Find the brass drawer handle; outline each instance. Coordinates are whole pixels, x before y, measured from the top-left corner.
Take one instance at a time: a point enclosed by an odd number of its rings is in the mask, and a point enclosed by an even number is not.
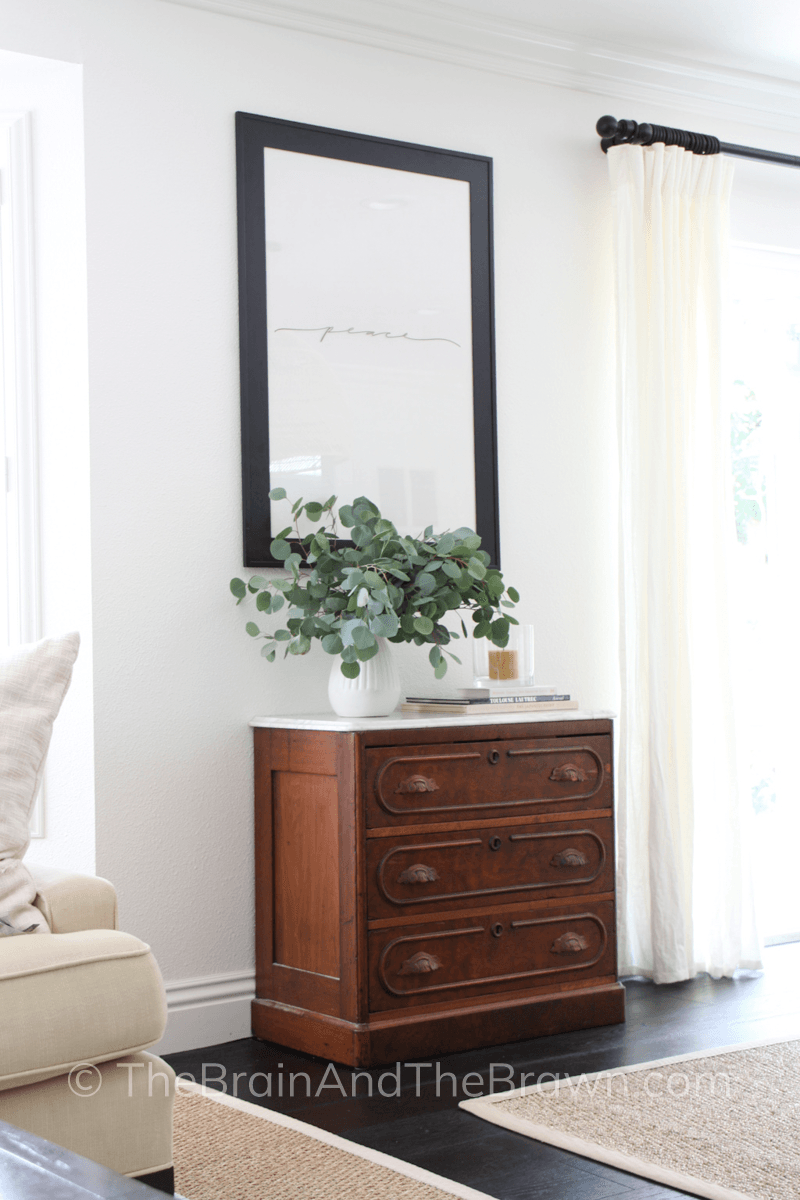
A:
[[[438,784],[430,778],[420,774],[415,774],[400,782],[396,789],[395,794],[420,793],[429,793],[439,790]]]
[[[398,975],[410,975],[431,973],[440,969],[442,965],[439,959],[434,955],[428,952],[423,951],[419,951],[404,962],[397,972]]]
[[[577,954],[587,949],[589,944],[587,939],[583,935],[573,931],[567,931],[556,939],[551,949],[551,953],[562,954]]]
[[[439,879],[439,875],[435,868],[421,863],[416,863],[403,870],[398,877],[398,882],[402,884],[414,884],[434,882]]]
[[[583,852],[575,848],[567,848],[557,853],[551,860],[551,865],[560,868],[570,868],[586,866],[588,863],[588,859]]]
[[[571,763],[567,763],[554,768],[550,776],[550,781],[565,782],[584,782],[587,778],[587,772],[580,767]]]

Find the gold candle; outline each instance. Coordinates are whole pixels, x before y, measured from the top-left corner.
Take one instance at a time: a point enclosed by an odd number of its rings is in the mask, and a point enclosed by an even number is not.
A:
[[[503,649],[493,649],[488,651],[489,669],[489,678],[493,680],[513,680],[519,678],[519,656],[517,650]]]

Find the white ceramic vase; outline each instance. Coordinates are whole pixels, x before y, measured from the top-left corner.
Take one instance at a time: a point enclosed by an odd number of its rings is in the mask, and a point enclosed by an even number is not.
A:
[[[345,717],[375,717],[388,715],[397,707],[401,693],[401,685],[391,646],[385,638],[377,638],[378,653],[366,662],[360,662],[360,674],[351,680],[341,673],[341,659],[337,656],[332,664],[328,687],[329,702],[335,713]]]

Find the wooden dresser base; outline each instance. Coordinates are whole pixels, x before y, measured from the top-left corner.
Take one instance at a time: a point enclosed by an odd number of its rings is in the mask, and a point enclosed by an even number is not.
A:
[[[358,1024],[265,999],[252,1001],[252,1026],[254,1036],[350,1066],[367,1067],[513,1042],[575,1030],[625,1022],[625,991],[619,982],[591,988],[514,998],[496,996],[471,1005],[430,1013],[384,1013],[372,1016],[368,1022]]]

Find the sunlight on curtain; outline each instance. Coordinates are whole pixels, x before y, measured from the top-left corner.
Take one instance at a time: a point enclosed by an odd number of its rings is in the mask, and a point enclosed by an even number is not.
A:
[[[741,718],[739,724],[746,783],[754,812],[754,866],[759,924],[766,941],[800,937],[800,892],[793,871],[784,866],[788,849],[800,840],[800,801],[796,757],[798,701],[797,681],[800,676],[800,624],[797,605],[800,592],[800,489],[798,482],[800,447],[800,252],[736,245],[731,258],[731,326],[727,356],[730,395],[732,463],[737,533],[735,589],[738,621],[736,694]]]
[[[721,156],[702,157],[658,144],[652,147],[619,146],[608,151],[615,215],[618,323],[622,701],[619,736],[618,816],[620,971],[670,983],[706,970],[714,977],[761,966],[749,867],[748,800],[740,781],[731,685],[731,594],[735,531],[729,449],[730,422],[721,391],[721,318],[732,164]]]

